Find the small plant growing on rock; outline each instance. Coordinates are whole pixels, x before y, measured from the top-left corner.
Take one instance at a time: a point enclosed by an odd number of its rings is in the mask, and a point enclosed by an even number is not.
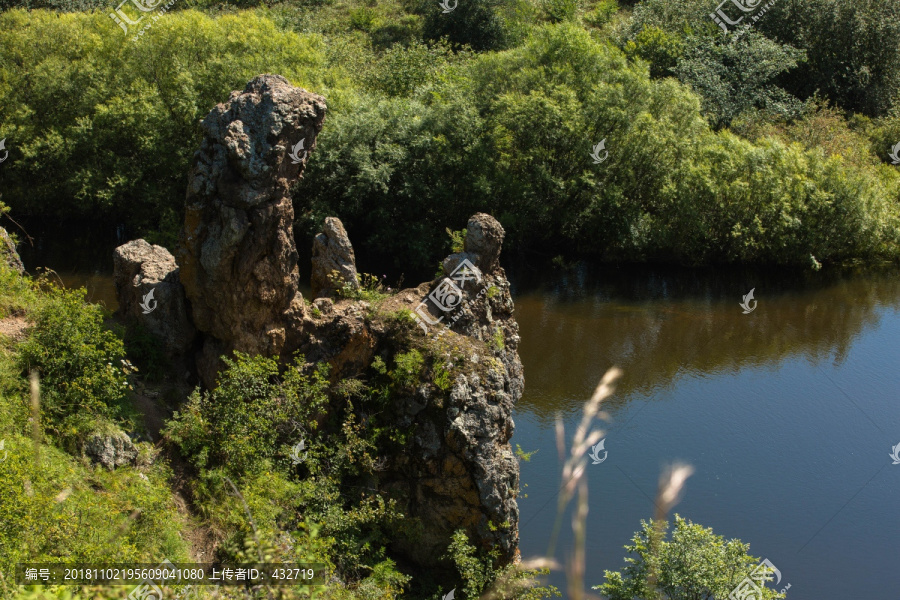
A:
[[[518,443],[516,447],[515,455],[518,459],[524,462],[529,462],[532,456],[538,452],[538,450],[534,450],[530,452],[525,452]]]
[[[505,346],[505,340],[502,329],[498,325],[495,329],[494,334],[492,340],[493,345],[496,350],[503,350]]]
[[[463,252],[464,250],[465,239],[467,231],[465,228],[457,231],[452,230],[446,227],[446,231],[450,239],[451,245],[451,252],[456,253]]]
[[[433,382],[437,387],[443,391],[449,391],[451,384],[451,374],[450,370],[445,362],[438,358],[433,362]]]
[[[414,349],[407,352],[396,355],[395,360],[395,369],[390,372],[390,376],[395,385],[401,388],[412,388],[420,379],[424,363],[424,359],[419,351]]]

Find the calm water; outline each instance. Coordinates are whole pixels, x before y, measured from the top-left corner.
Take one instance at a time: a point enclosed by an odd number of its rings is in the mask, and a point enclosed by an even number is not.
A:
[[[900,443],[900,271],[829,275],[761,271],[610,268],[561,271],[517,265],[509,269],[522,341],[520,351],[525,368],[526,390],[515,412],[516,432],[511,442],[538,453],[521,466],[525,497],[520,500],[521,550],[525,557],[546,553],[555,514],[562,467],[555,450],[554,419],[561,413],[570,437],[584,403],[607,368],[617,364],[625,373],[616,395],[605,404],[612,420],[597,425],[606,431],[607,461],[587,468],[590,493],[587,545],[587,585],[602,584],[604,569],[621,570],[626,545],[642,519],[650,518],[660,468],[677,458],[696,467],[676,512],[728,538],[737,537],[750,544],[752,554],[770,559],[784,575],[780,587],[792,584],[787,597],[796,600],[866,599],[897,600],[900,596],[900,465],[891,465],[891,447]],[[116,308],[111,274],[114,233],[110,229],[73,246],[50,242],[54,236],[36,236],[36,247],[22,249],[26,266],[47,265],[56,269],[67,284],[85,285],[92,300]],[[557,558],[564,562],[572,543],[569,515],[564,519]],[[746,316],[737,303],[753,287],[758,307]],[[562,576],[550,580],[564,590]]]
[[[788,273],[607,269],[516,277],[515,296],[527,390],[516,409],[514,443],[539,452],[521,467],[527,497],[520,502],[521,549],[525,557],[547,552],[562,472],[555,447],[554,418],[561,413],[571,437],[584,403],[607,368],[616,365],[626,371],[616,395],[606,405],[611,422],[597,422],[606,432],[607,461],[587,467],[590,495],[587,528],[587,584],[602,584],[604,569],[621,570],[626,545],[642,519],[651,517],[660,468],[677,458],[697,468],[675,512],[728,538],[736,537],[751,545],[751,554],[770,559],[784,575],[780,587],[791,584],[787,598],[802,600],[853,598],[895,600],[900,597],[900,465],[893,466],[889,453],[900,440],[900,273],[815,276]],[[557,558],[564,561],[573,544],[568,514],[564,520]],[[746,316],[737,303],[753,287],[759,305]],[[562,576],[550,580],[563,589]]]

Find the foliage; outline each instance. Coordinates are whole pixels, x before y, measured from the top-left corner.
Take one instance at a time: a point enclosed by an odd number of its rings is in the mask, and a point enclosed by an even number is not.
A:
[[[451,253],[459,253],[464,251],[466,234],[467,234],[467,229],[463,229],[455,231],[448,228],[446,228],[446,232],[450,240]]]
[[[193,490],[204,516],[230,535],[221,551],[223,557],[239,558],[260,534],[267,540],[267,547],[287,561],[325,562],[334,566],[340,578],[372,593],[368,597],[392,597],[405,586],[409,578],[398,572],[385,551],[389,540],[409,527],[393,501],[357,485],[358,478],[374,472],[379,445],[391,436],[388,428],[375,426],[365,403],[370,391],[357,380],[345,380],[333,389],[335,400],[327,405],[331,414],[325,414],[327,382],[324,365],[310,374],[303,373],[303,357],[299,355],[283,374],[274,359],[236,354],[235,359],[227,359],[215,391],[194,394],[166,426],[166,435],[199,470]],[[293,445],[302,440],[305,448],[299,463],[287,460]],[[241,497],[232,494],[230,478],[241,491]],[[296,554],[300,550],[318,560]],[[400,359],[401,369],[411,359]],[[253,524],[262,533],[253,533]]]
[[[651,77],[657,78],[670,75],[674,72],[679,59],[684,53],[685,42],[682,37],[669,33],[658,27],[648,25],[624,44],[623,49],[629,58],[639,58],[649,63]]]
[[[523,0],[481,0],[477,2],[458,2],[456,8],[449,13],[444,13],[438,2],[422,1],[420,10],[425,15],[423,34],[425,39],[434,41],[445,38],[454,45],[471,47],[475,51],[495,50],[509,46],[516,42],[520,34],[520,26],[518,22],[527,17],[531,5]],[[554,0],[561,3],[567,0]]]
[[[83,563],[152,562],[165,555],[175,561],[188,561],[188,547],[180,536],[185,526],[167,484],[171,472],[164,460],[110,472],[90,467],[56,447],[53,429],[35,436],[28,396],[28,385],[22,372],[18,353],[23,345],[0,345],[0,434],[4,443],[0,471],[0,597],[7,598],[21,591],[12,584],[15,564],[22,562],[79,562]],[[72,360],[92,371],[97,367],[84,359],[87,353],[81,346],[105,342],[93,333],[91,305],[82,306],[88,314],[83,320],[69,305],[76,305],[80,292],[72,292],[61,298],[56,290],[41,293],[32,287],[28,278],[17,276],[20,282],[17,287],[4,289],[18,298],[5,304],[25,304],[33,311],[46,301],[49,305],[48,312],[59,311],[62,304],[65,317],[79,319],[74,328],[84,336]],[[49,376],[41,382],[42,410],[46,410],[47,398],[59,398],[70,391],[50,387],[60,383]],[[148,444],[138,443],[139,453],[147,454]],[[0,281],[10,271],[0,265]],[[41,323],[53,322],[61,314],[56,314]],[[59,352],[68,353],[71,347],[56,347]],[[43,338],[48,333],[45,328],[39,335]]]
[[[777,15],[769,11],[739,42],[727,42],[708,17],[709,5],[699,0],[673,4],[652,0],[638,2],[631,17],[615,12],[616,2],[585,3],[586,23],[594,10],[617,16],[615,27],[589,32],[575,21],[540,26],[535,2],[463,3],[446,15],[437,3],[348,1],[300,8],[284,4],[214,17],[187,10],[167,14],[137,42],[120,43],[114,23],[102,15],[9,11],[0,15],[0,119],[8,125],[17,153],[3,166],[9,187],[6,199],[17,213],[93,214],[124,221],[157,241],[176,239],[189,159],[199,140],[198,119],[257,72],[278,72],[328,97],[329,117],[306,171],[294,192],[298,235],[312,236],[325,216],[341,214],[361,252],[392,256],[398,269],[423,269],[445,253],[442,230],[463,224],[474,211],[492,212],[507,229],[506,249],[542,244],[552,253],[587,252],[612,260],[675,260],[683,262],[767,261],[807,265],[809,254],[826,261],[896,258],[897,177],[874,168],[896,142],[887,118],[866,125],[855,122],[853,151],[824,148],[836,177],[808,167],[819,159],[805,158],[783,167],[787,181],[805,181],[818,192],[778,204],[808,207],[779,217],[807,240],[804,251],[781,253],[783,227],[760,229],[750,251],[733,247],[754,217],[754,203],[733,198],[743,185],[768,198],[784,192],[785,181],[751,182],[756,158],[767,153],[773,139],[801,142],[811,155],[819,151],[812,137],[793,127],[820,127],[793,96],[796,74],[807,68],[801,58],[819,50],[797,42],[796,48],[766,29]],[[408,18],[441,27],[457,27],[482,10],[478,27],[503,26],[505,51],[453,52],[447,43],[425,44],[445,36],[421,31],[411,20],[396,40],[386,30]],[[836,195],[855,218],[837,223],[837,238],[866,240],[846,248],[813,248],[807,241],[825,238],[824,222],[810,217],[811,206]],[[753,131],[753,145],[732,144],[725,134],[711,136],[701,114],[717,127],[767,121],[779,127]],[[708,187],[726,195],[696,203],[687,196],[695,169],[716,180]],[[739,180],[732,186],[715,162],[727,146]],[[588,154],[603,139],[611,159],[594,166]],[[700,232],[690,224],[698,214],[710,229]],[[605,36],[623,30],[618,50]],[[660,217],[664,214],[688,225],[679,230]],[[670,74],[689,84],[692,91],[673,82]],[[880,14],[871,0],[866,15]],[[886,65],[872,80],[888,77]],[[858,201],[846,194],[856,185]]]
[[[774,3],[753,25],[752,31],[767,38],[771,44],[780,45],[789,53],[791,47],[803,51],[807,60],[799,63],[778,80],[780,86],[803,101],[822,94],[839,107],[873,116],[885,116],[900,103],[900,47],[895,43],[900,36],[900,6],[892,0],[865,0],[858,2],[846,2],[842,0],[788,0]],[[633,40],[647,27],[658,28],[673,36],[701,41],[698,34],[721,39],[721,31],[709,17],[712,6],[705,0],[682,0],[676,3],[665,0],[641,0],[635,7],[631,21],[622,41]]]
[[[395,385],[399,388],[409,388],[413,387],[420,381],[424,363],[424,359],[421,353],[415,348],[404,353],[400,353],[395,356],[395,368],[389,374]]]
[[[601,0],[596,3],[591,11],[585,17],[585,21],[589,24],[595,27],[601,27],[610,22],[619,10],[619,5],[617,0]]]
[[[23,374],[35,369],[44,385],[42,404],[42,421],[63,438],[84,433],[94,418],[120,419],[126,417],[126,393],[129,388],[128,375],[134,370],[125,358],[123,342],[114,334],[103,327],[104,314],[101,306],[87,303],[85,289],[70,290],[50,286],[29,316],[35,324],[19,351],[19,366]]]
[[[518,570],[514,564],[502,569],[496,566],[496,552],[480,552],[471,544],[464,530],[458,530],[453,534],[445,556],[452,561],[463,583],[461,598],[468,600],[480,598],[485,591],[491,590],[489,597],[505,598],[511,600],[537,600],[561,596],[559,590],[553,586],[538,586],[535,577],[547,573],[547,570]]]
[[[435,358],[432,367],[433,376],[432,381],[441,391],[449,391],[452,384],[451,375],[451,371],[446,362],[439,358]]]
[[[750,144],[727,132],[713,133],[700,116],[697,96],[670,78],[651,80],[642,65],[630,63],[621,52],[573,25],[564,24],[540,28],[520,48],[482,55],[466,64],[450,67],[425,96],[386,103],[359,98],[346,105],[349,115],[321,135],[322,150],[299,186],[296,199],[308,228],[332,210],[353,222],[362,245],[409,260],[442,254],[437,231],[480,210],[497,216],[508,232],[507,247],[541,243],[552,249],[580,249],[628,260],[675,260],[690,263],[737,261],[808,265],[810,255],[830,262],[897,257],[898,177],[837,155],[823,158],[816,147],[807,151],[763,137]],[[763,108],[789,118],[792,108],[768,82],[780,66],[764,63],[743,92],[733,92],[738,83],[709,79],[723,90],[718,109],[725,120]],[[789,60],[782,51],[749,33],[739,46]],[[604,138],[611,158],[599,167],[590,163],[590,148]],[[391,225],[398,221],[408,225],[400,231]]]
[[[801,105],[798,100],[772,83],[779,75],[793,68],[804,58],[805,54],[791,47],[778,44],[751,30],[735,42],[725,42],[717,37],[688,38],[688,49],[679,59],[673,71],[682,82],[689,84],[703,99],[703,108],[714,127],[726,126],[737,116],[752,108],[759,108],[780,117],[792,117],[800,113]]]
[[[805,50],[808,60],[784,79],[784,88],[803,99],[820,93],[843,109],[871,116],[885,116],[892,110],[900,109],[900,31],[900,4],[892,0],[861,0],[850,2],[839,0],[794,0],[787,2],[778,2],[758,25],[762,32],[773,39]]]
[[[339,272],[335,270],[329,275],[329,282],[333,286],[338,297],[371,302],[376,302],[388,297],[393,290],[386,285],[386,274],[379,277],[373,274],[361,273],[357,274],[358,286],[354,286],[343,278]]]
[[[166,436],[179,446],[198,469],[219,466],[232,475],[261,472],[271,468],[276,458],[286,458],[290,447],[317,429],[316,418],[326,403],[327,365],[323,363],[310,374],[303,372],[303,355],[298,355],[289,369],[282,376],[275,359],[236,353],[236,359],[224,358],[226,369],[221,373],[214,391],[195,390],[181,410],[176,412],[166,429]]]
[[[726,598],[760,561],[748,554],[749,546],[735,539],[727,540],[714,534],[711,529],[690,522],[676,515],[671,540],[665,540],[668,522],[657,528],[652,522],[642,521],[642,530],[635,534],[630,545],[624,546],[632,555],[625,559],[627,565],[622,572],[605,571],[606,583],[594,587],[611,600],[690,600],[707,597]],[[784,595],[763,587],[762,599],[784,598]],[[652,571],[658,576],[655,588],[649,587],[648,577]]]
[[[17,159],[4,162],[4,199],[18,213],[50,215],[95,214],[131,224],[142,233],[156,231],[161,222],[178,223],[171,215],[181,213],[189,161],[200,141],[199,120],[218,103],[259,73],[277,72],[308,88],[315,80],[310,76],[322,66],[321,40],[313,36],[303,36],[278,30],[271,21],[246,12],[214,19],[191,10],[166,14],[136,42],[127,37],[105,13],[70,13],[12,10],[0,13],[0,119],[7,139],[16,141]]]

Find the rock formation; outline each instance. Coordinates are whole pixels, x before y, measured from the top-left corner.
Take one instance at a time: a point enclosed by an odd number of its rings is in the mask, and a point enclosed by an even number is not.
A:
[[[334,290],[335,284],[347,286],[352,289],[358,289],[359,285],[355,263],[355,257],[352,245],[340,220],[329,216],[325,221],[323,232],[315,237],[312,250],[312,270],[311,277],[312,297],[329,296]]]
[[[85,455],[95,464],[99,464],[111,471],[121,466],[132,464],[137,457],[138,453],[130,437],[119,429],[112,429],[108,431],[96,432],[90,435],[85,442],[83,450]]]
[[[0,226],[0,261],[1,261],[20,274],[24,274],[25,270],[21,259],[16,250],[16,247],[11,238],[5,229]]]
[[[141,323],[160,339],[166,351],[174,355],[184,355],[190,348],[197,332],[190,319],[184,291],[179,279],[179,269],[174,257],[164,248],[139,239],[127,243],[117,248],[114,254],[114,279],[119,305],[119,314],[126,319]]]
[[[326,108],[323,97],[295,87],[279,75],[260,75],[249,82],[243,92],[233,92],[227,103],[217,105],[201,123],[204,135],[200,150],[194,156],[187,189],[185,227],[182,235],[181,278],[192,306],[194,325],[208,336],[203,354],[208,357],[235,351],[276,355],[283,351],[288,331],[298,327],[305,311],[302,297],[298,292],[297,253],[292,233],[294,214],[288,188],[299,178],[323,124]]]
[[[394,548],[421,566],[437,566],[454,530],[463,529],[484,548],[499,549],[501,561],[512,561],[518,545],[518,464],[509,444],[514,428],[511,412],[523,389],[522,367],[517,351],[519,338],[506,276],[498,261],[504,232],[499,223],[489,215],[477,214],[469,220],[464,252],[444,259],[447,277],[403,291],[385,300],[378,308],[376,318],[367,318],[370,307],[366,302],[316,300],[317,314],[307,315],[301,349],[310,363],[324,361],[331,365],[333,380],[356,377],[370,379],[370,367],[377,356],[389,364],[394,354],[418,347],[447,374],[446,386],[425,378],[414,389],[394,391],[388,411],[393,427],[411,432],[410,451],[389,457],[372,486],[400,502],[406,514],[417,519],[421,527],[418,538],[397,540]],[[467,259],[474,268],[460,286],[461,296],[436,295],[452,308],[445,312],[430,299],[431,293],[448,288],[452,272]],[[403,311],[422,311],[430,307],[424,329],[409,320],[404,327],[387,318]],[[365,400],[360,401],[359,411],[367,411]],[[397,337],[405,340],[399,349]]]
[[[354,290],[359,288],[352,245],[339,219],[329,217],[314,242],[312,277],[314,302],[308,309],[298,291],[297,253],[292,232],[293,213],[287,187],[299,176],[321,126],[326,107],[320,97],[289,85],[282,77],[264,74],[215,109],[203,121],[205,136],[190,173],[180,273],[195,325],[203,342],[195,364],[204,384],[213,386],[220,358],[234,350],[280,357],[285,364],[298,349],[309,367],[328,362],[331,382],[345,384],[326,411],[342,411],[351,393],[359,427],[392,432],[372,450],[378,463],[356,483],[395,501],[415,524],[416,535],[407,538],[398,530],[393,549],[421,567],[446,566],[445,554],[452,534],[461,528],[483,549],[498,549],[501,563],[513,561],[518,545],[518,464],[508,443],[515,427],[510,414],[523,389],[522,367],[517,351],[519,339],[508,282],[498,262],[505,231],[492,216],[477,213],[468,222],[464,251],[443,260],[444,277],[370,303],[334,293],[334,285]],[[117,250],[117,281],[124,310],[134,312],[134,279],[167,282],[178,267],[155,248],[139,240]],[[412,379],[395,377],[401,353],[419,371]]]

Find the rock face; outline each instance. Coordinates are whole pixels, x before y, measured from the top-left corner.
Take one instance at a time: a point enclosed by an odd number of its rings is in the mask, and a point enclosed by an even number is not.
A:
[[[384,301],[377,311],[382,315],[396,314],[401,309],[426,311],[425,328],[410,322],[404,326],[392,321],[366,318],[370,307],[364,302],[316,300],[316,311],[304,323],[305,341],[300,348],[310,363],[325,361],[331,365],[333,380],[351,377],[372,378],[371,365],[378,356],[389,366],[396,355],[413,347],[421,348],[427,364],[437,364],[414,388],[393,390],[388,410],[393,428],[410,433],[408,451],[386,457],[386,463],[371,485],[381,493],[399,501],[405,513],[417,519],[421,528],[416,539],[397,539],[394,548],[421,566],[439,566],[450,536],[458,529],[465,529],[471,539],[485,548],[499,549],[501,561],[512,561],[518,547],[518,463],[509,444],[514,428],[511,412],[523,389],[522,365],[517,353],[519,339],[508,282],[498,260],[504,233],[499,223],[487,214],[477,214],[469,220],[464,253],[449,256],[443,263],[449,277],[402,291]],[[452,290],[445,280],[452,280],[462,295],[436,293],[447,312],[430,299],[432,291]],[[472,267],[471,273],[451,275],[466,259]],[[360,399],[359,411],[367,412],[366,400]],[[382,407],[371,408],[373,414],[386,410]]]
[[[174,257],[164,248],[139,239],[120,246],[114,251],[114,279],[119,305],[119,314],[127,319],[142,323],[148,330],[159,338],[169,354],[185,354],[191,347],[196,331],[190,319],[186,298],[179,277],[179,269]]]
[[[364,454],[373,462],[362,467],[354,485],[395,501],[413,522],[412,535],[398,530],[393,549],[421,567],[447,567],[445,555],[452,534],[461,528],[482,549],[497,549],[501,563],[510,563],[517,553],[519,469],[509,443],[514,430],[512,410],[523,390],[522,366],[517,351],[519,340],[507,278],[498,263],[505,231],[489,214],[475,214],[468,222],[464,251],[442,261],[446,276],[371,303],[333,295],[334,284],[359,288],[352,245],[339,219],[329,217],[314,242],[312,278],[314,301],[308,310],[298,290],[297,253],[292,233],[293,213],[287,188],[299,176],[326,114],[323,98],[291,86],[281,77],[264,74],[215,109],[203,121],[205,137],[193,163],[187,195],[181,271],[166,251],[139,240],[117,250],[117,285],[122,285],[123,310],[133,314],[149,289],[130,290],[156,281],[158,288],[180,273],[194,324],[204,339],[195,364],[203,382],[212,388],[222,355],[235,351],[279,357],[286,364],[298,349],[309,367],[328,362],[333,398],[326,410],[340,418],[324,420],[322,430],[345,417],[361,429],[382,431]],[[124,442],[100,439],[91,443],[91,452],[111,465],[130,455]]]
[[[299,178],[325,118],[326,106],[322,97],[292,86],[280,75],[261,75],[250,81],[243,92],[233,92],[227,103],[217,105],[201,123],[205,138],[192,163],[186,199],[186,218],[182,241],[181,278],[192,307],[195,326],[209,336],[207,342],[219,353],[233,350],[269,355],[279,354],[284,347],[288,330],[299,327],[305,309],[298,287],[297,253],[292,233],[294,214],[288,188]]]
[[[359,284],[356,268],[354,251],[343,225],[339,219],[329,216],[325,221],[323,232],[317,235],[314,240],[312,250],[312,264],[311,283],[313,299],[322,296],[330,296],[334,290],[334,283],[342,284],[358,290]]]
[[[103,466],[110,470],[133,463],[137,456],[138,452],[128,435],[121,431],[114,431],[93,433],[86,441],[84,447],[84,454],[90,458],[92,462]]]
[[[469,219],[463,252],[448,256],[442,263],[444,272],[451,273],[467,260],[481,272],[482,280],[473,297],[467,298],[469,302],[462,302],[452,315],[446,315],[442,323],[454,331],[492,345],[498,357],[504,364],[511,378],[510,382],[514,403],[520,398],[524,388],[523,368],[517,351],[520,340],[517,323],[514,317],[514,307],[505,273],[499,265],[499,256],[505,232],[499,222],[489,215],[479,212]],[[434,303],[427,303],[430,314],[439,312],[434,309]]]
[[[24,274],[25,270],[21,259],[16,250],[16,247],[11,238],[5,229],[0,226],[0,261],[1,261],[20,274]]]

